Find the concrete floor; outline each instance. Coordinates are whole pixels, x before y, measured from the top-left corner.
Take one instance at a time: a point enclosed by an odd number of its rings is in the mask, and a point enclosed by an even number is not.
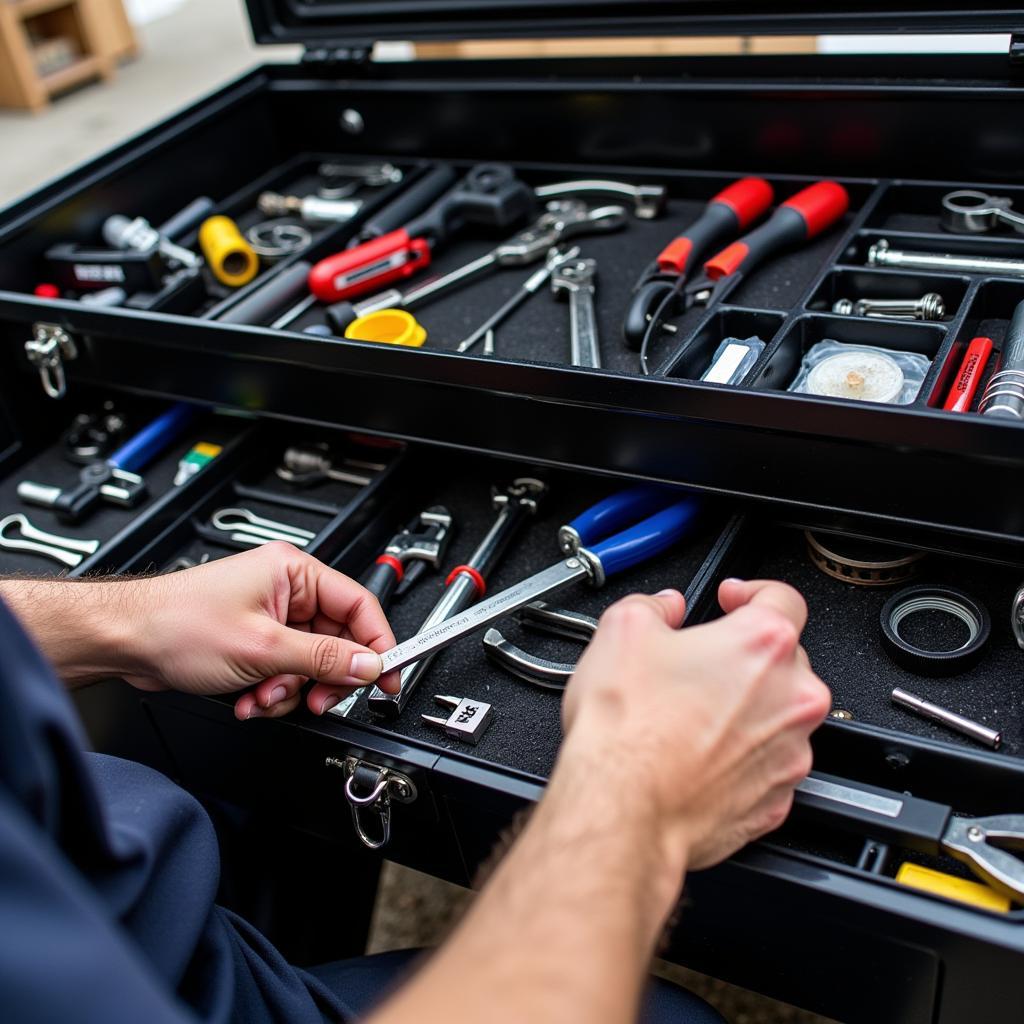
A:
[[[122,67],[114,83],[86,87],[61,98],[40,116],[0,111],[0,149],[3,153],[0,193],[0,206],[181,108],[259,61],[296,58],[297,48],[258,48],[253,45],[241,0],[188,0],[171,15],[140,28],[141,58]],[[471,900],[470,892],[390,863],[385,867],[368,951],[435,945],[449,931]],[[703,995],[734,1024],[829,1024],[823,1019],[660,961],[654,965],[657,972]]]

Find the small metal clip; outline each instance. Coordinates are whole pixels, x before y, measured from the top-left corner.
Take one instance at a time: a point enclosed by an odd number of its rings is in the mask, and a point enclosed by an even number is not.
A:
[[[63,398],[66,393],[66,381],[63,362],[77,358],[77,348],[71,336],[59,325],[38,322],[33,325],[33,338],[25,342],[24,348],[29,361],[39,370],[42,386],[48,397],[55,399]]]
[[[442,729],[450,736],[475,745],[489,726],[492,718],[492,704],[471,699],[440,695],[435,695],[434,701],[451,712],[446,718],[424,714],[420,716],[423,722]]]
[[[371,764],[353,756],[342,759],[327,756],[325,766],[341,768],[345,776],[344,795],[350,806],[355,830],[360,840],[370,849],[380,849],[388,843],[390,837],[392,801],[411,804],[417,797],[417,788],[408,776],[391,768]],[[381,833],[377,838],[366,832],[361,815],[368,811],[376,811]]]

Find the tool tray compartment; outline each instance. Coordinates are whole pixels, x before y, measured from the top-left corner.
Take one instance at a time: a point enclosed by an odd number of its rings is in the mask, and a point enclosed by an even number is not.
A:
[[[1005,481],[1021,474],[1021,424],[941,411],[941,403],[976,324],[1005,329],[1017,283],[984,275],[866,268],[868,250],[883,237],[895,248],[1024,256],[1024,242],[1008,227],[970,239],[940,230],[939,203],[946,191],[967,186],[1019,199],[1015,143],[996,153],[986,141],[1020,119],[1013,70],[1000,56],[892,59],[813,58],[696,59],[681,78],[666,61],[493,62],[389,64],[315,57],[299,65],[265,66],[7,210],[0,217],[0,326],[6,370],[32,373],[21,347],[36,322],[60,324],[76,339],[80,353],[66,365],[69,379],[215,403],[249,411],[650,478],[819,509],[824,517],[854,513],[952,529],[982,540],[1020,541],[1019,507]],[[462,172],[477,162],[506,161],[532,186],[586,176],[665,185],[670,198],[664,215],[648,222],[629,215],[624,230],[569,240],[598,262],[596,309],[604,370],[569,367],[569,311],[544,287],[498,330],[495,356],[454,355],[453,348],[524,280],[532,268],[493,273],[414,311],[429,333],[420,350],[301,334],[324,313],[315,306],[281,330],[268,326],[294,302],[285,300],[251,326],[229,322],[247,300],[271,289],[296,264],[340,251],[362,226],[426,176],[439,159]],[[230,292],[201,270],[143,308],[103,308],[30,294],[48,274],[45,252],[58,241],[98,244],[102,222],[113,213],[143,216],[156,225],[202,194],[247,228],[262,190],[309,194],[323,159],[391,161],[404,181],[358,192],[366,203],[352,221],[312,228],[311,246],[263,269],[252,283]],[[622,319],[638,275],[722,187],[750,174],[765,175],[780,201],[820,178],[838,179],[851,195],[847,217],[808,244],[778,253],[705,308],[694,307],[653,345],[649,380],[622,338]],[[931,363],[923,385],[906,407],[797,395],[787,390],[808,347],[826,338],[923,354]],[[831,314],[837,298],[917,297],[929,289],[943,295],[945,318],[927,325]],[[753,334],[768,347],[736,388],[698,382],[720,340]],[[461,265],[513,234],[513,228],[461,233],[410,285]],[[612,196],[589,196],[592,205],[631,201]],[[946,480],[952,470],[963,486],[951,492]],[[176,240],[194,246],[194,231]]]

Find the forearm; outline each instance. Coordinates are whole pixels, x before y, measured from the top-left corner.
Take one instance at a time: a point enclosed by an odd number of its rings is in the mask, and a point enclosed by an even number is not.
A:
[[[634,1021],[653,949],[682,883],[686,855],[681,843],[661,842],[659,821],[622,779],[568,750],[563,757],[541,805],[453,937],[419,974],[373,1018],[373,1024],[395,1024],[434,1019],[542,1024],[578,1020],[601,1024]]]
[[[0,579],[0,596],[9,606],[62,679],[70,686],[75,687],[112,676],[129,673],[134,670],[133,639],[135,635],[134,592],[142,581],[110,580],[36,580]]]

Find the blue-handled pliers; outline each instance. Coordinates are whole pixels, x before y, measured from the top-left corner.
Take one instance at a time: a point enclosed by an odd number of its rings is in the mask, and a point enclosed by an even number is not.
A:
[[[585,578],[595,586],[603,585],[606,578],[659,555],[689,532],[697,517],[699,506],[696,499],[667,488],[646,485],[625,490],[598,503],[559,530],[559,544],[565,555],[558,563],[523,581],[414,636],[382,655],[383,672],[396,671],[533,602],[548,596],[574,580]]]

